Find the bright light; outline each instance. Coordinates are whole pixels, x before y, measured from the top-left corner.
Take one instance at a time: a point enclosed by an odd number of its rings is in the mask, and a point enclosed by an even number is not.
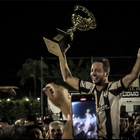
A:
[[[38,101],[40,101],[40,98],[37,98]]]
[[[8,101],[10,101],[9,97],[7,100]]]
[[[24,100],[29,101],[29,99],[27,98]]]

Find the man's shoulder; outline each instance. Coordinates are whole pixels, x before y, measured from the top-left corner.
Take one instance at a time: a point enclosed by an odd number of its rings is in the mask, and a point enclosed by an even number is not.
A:
[[[114,88],[121,86],[121,80],[117,80],[119,81],[110,81],[108,84],[108,88],[109,88],[116,87]]]

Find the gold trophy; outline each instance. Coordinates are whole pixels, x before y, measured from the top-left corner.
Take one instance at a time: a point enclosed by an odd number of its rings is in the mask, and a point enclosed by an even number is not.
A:
[[[81,31],[88,31],[90,29],[95,29],[97,25],[96,22],[96,20],[94,16],[89,10],[82,6],[77,5],[74,7],[74,11],[72,15],[71,20],[73,24],[73,27],[71,27],[65,31],[62,30],[57,28],[58,34],[51,40],[44,37],[43,38],[49,52],[57,56],[59,56],[63,55],[63,53],[65,49],[68,45],[69,44],[73,41],[74,37],[74,33],[76,30],[77,29]]]

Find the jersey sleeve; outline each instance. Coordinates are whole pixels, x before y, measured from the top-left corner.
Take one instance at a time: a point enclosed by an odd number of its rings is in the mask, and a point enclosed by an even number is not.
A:
[[[87,93],[88,94],[92,93],[93,90],[95,86],[93,83],[87,81],[81,80],[79,80],[79,93],[83,94]]]

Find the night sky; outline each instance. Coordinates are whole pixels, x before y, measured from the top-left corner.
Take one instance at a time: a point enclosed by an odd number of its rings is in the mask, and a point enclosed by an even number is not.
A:
[[[97,26],[95,29],[83,32],[78,30],[75,33],[73,44],[67,54],[68,57],[79,57],[102,56],[133,56],[135,57],[140,46],[140,15],[139,2],[127,1],[82,1],[84,2],[76,1],[15,1],[11,1],[7,2],[2,1],[0,4],[0,49],[1,47],[0,56],[0,70],[1,76],[0,81],[0,85],[18,85],[17,80],[16,74],[19,69],[21,69],[22,64],[29,58],[38,60],[42,57],[44,58],[57,57],[49,53],[43,40],[43,37],[50,37],[56,35],[56,28],[64,29],[72,27],[71,16],[73,12],[75,5],[81,5],[87,8],[95,17],[97,22]]]

